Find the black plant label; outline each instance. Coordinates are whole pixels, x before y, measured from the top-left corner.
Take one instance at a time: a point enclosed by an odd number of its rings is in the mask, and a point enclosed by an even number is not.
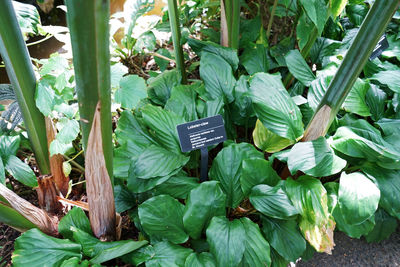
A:
[[[372,60],[381,55],[385,49],[389,48],[389,44],[385,34],[380,38],[377,45],[374,49],[369,59]]]
[[[215,116],[209,117],[202,119],[178,125],[177,128],[180,144],[182,152],[186,152],[194,150],[200,149],[223,142],[227,140],[225,127],[223,119],[221,115],[217,115]]]

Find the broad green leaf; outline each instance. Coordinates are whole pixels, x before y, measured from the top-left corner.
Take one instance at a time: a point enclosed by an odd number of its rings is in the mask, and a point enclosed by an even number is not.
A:
[[[12,4],[14,8],[18,23],[21,29],[21,31],[24,37],[24,39],[28,39],[28,35],[39,35],[41,26],[40,17],[39,13],[35,6],[31,4],[16,2],[13,1]]]
[[[373,228],[375,224],[374,217],[373,215],[365,221],[360,224],[356,224],[352,225],[344,221],[342,212],[338,203],[338,199],[339,183],[334,182],[330,182],[324,185],[326,189],[328,194],[328,203],[329,211],[333,216],[335,220],[337,228],[341,231],[345,233],[350,237],[359,239],[363,235],[368,234]]]
[[[379,205],[388,213],[392,216],[400,219],[400,202],[398,201],[398,197],[400,193],[400,171],[391,170],[383,169],[371,164],[362,166],[362,171],[367,174],[367,177],[379,188],[380,192],[380,196]]]
[[[285,148],[291,145],[295,142],[289,139],[284,138],[270,131],[264,126],[260,120],[256,120],[256,125],[253,131],[253,137],[255,146],[256,146],[260,149],[269,153],[272,153],[280,151]]]
[[[172,177],[165,182],[157,186],[152,191],[161,194],[166,194],[171,196],[175,198],[184,199],[186,199],[189,194],[191,190],[199,186],[199,183],[197,178],[193,177],[183,176],[179,174],[176,174],[178,175]]]
[[[170,95],[172,88],[180,83],[180,73],[176,70],[168,70],[170,71],[165,71],[161,74],[154,78],[148,80],[148,95],[151,100],[155,103],[159,105],[164,105],[170,97]]]
[[[315,78],[315,76],[306,62],[300,53],[299,50],[295,49],[297,50],[292,50],[288,53],[285,55],[285,59],[287,67],[288,67],[291,74],[304,85],[308,87]]]
[[[134,195],[129,191],[125,185],[115,185],[114,188],[114,195],[116,212],[121,213],[130,209],[134,206],[136,205],[136,199]]]
[[[58,226],[58,230],[61,235],[65,238],[69,238],[67,239],[73,240],[73,232],[70,227],[74,227],[79,229],[89,234],[92,234],[92,232],[89,220],[85,213],[81,208],[75,207],[67,213],[60,221]]]
[[[166,176],[170,174],[174,171],[183,166],[188,162],[189,158],[181,154],[176,154],[156,145],[150,145],[148,148],[144,149],[137,159],[133,171],[135,172],[132,174],[141,179],[148,179],[161,176]]]
[[[5,170],[3,161],[1,157],[0,158],[0,182],[1,184],[5,184]]]
[[[224,216],[226,213],[225,209],[226,203],[226,196],[221,189],[218,181],[210,181],[202,183],[191,191],[188,198],[186,202],[183,218],[183,222],[185,229],[191,238],[195,239],[199,239],[203,230],[203,229],[207,227],[211,219],[215,216]]]
[[[146,267],[176,267],[185,266],[185,261],[188,256],[192,253],[192,249],[181,247],[183,246],[176,245],[166,241],[156,243],[153,247],[154,249],[154,253],[146,262]]]
[[[345,111],[356,114],[362,116],[370,116],[371,114],[369,109],[366,103],[366,95],[368,90],[370,90],[370,86],[368,82],[365,82],[358,78],[350,91],[343,104],[342,107]]]
[[[375,225],[374,227],[365,237],[368,243],[375,242],[380,242],[388,238],[389,238],[390,235],[396,231],[398,224],[396,218],[393,217],[388,214],[382,209],[379,208],[375,214]]]
[[[152,51],[155,49],[156,43],[156,38],[155,34],[151,31],[148,31],[144,33],[137,37],[135,44],[133,48],[134,50],[139,52],[146,51]]]
[[[146,201],[139,206],[139,216],[141,224],[146,233],[151,236],[155,236],[166,239],[173,243],[179,244],[187,241],[188,237],[184,230],[183,219],[184,205],[183,205],[173,198],[167,195],[161,195],[152,198]]]
[[[264,45],[260,44],[256,44],[255,47],[250,46],[245,48],[240,58],[240,62],[245,68],[249,75],[252,75],[258,72],[268,72],[269,68],[268,55],[268,51],[266,47]]]
[[[327,90],[330,82],[332,80],[332,76],[324,74],[318,76],[315,80],[311,82],[311,85],[308,91],[307,98],[310,107],[314,110],[316,109],[321,101]]]
[[[259,119],[266,128],[272,132],[280,136],[288,139],[294,141],[300,138],[304,133],[301,112],[287,92],[281,81],[280,75],[273,75],[265,73],[256,73],[250,82],[250,89],[252,97],[254,111]]]
[[[334,149],[346,155],[351,157],[365,159],[372,162],[376,162],[379,166],[392,169],[399,169],[400,153],[390,144],[385,141],[378,130],[373,127],[365,120],[359,120],[350,126],[345,126],[338,128],[334,136],[331,145]]]
[[[191,253],[186,259],[184,267],[216,267],[215,259],[214,259],[213,255],[207,252],[204,252],[199,254],[197,253]]]
[[[263,227],[262,229],[265,236],[270,245],[284,258],[289,261],[294,262],[302,255],[306,248],[306,242],[299,231],[297,222],[294,220],[278,220],[262,216],[262,223]]]
[[[16,239],[14,246],[14,251],[12,257],[13,266],[23,266],[21,267],[29,266],[33,267],[54,266],[58,266],[65,260],[74,257],[81,259],[81,246],[66,239],[59,239],[46,235],[37,229],[33,229],[26,232]]]
[[[210,251],[214,256],[217,262],[217,266],[238,266],[241,261],[245,251],[246,231],[241,221],[237,219],[230,221],[224,217],[214,217],[211,221],[207,229],[206,233],[207,237],[207,241],[210,246]]]
[[[112,67],[110,68],[111,72],[111,88],[118,88],[120,81],[124,75],[128,73],[128,68],[120,62],[117,63],[110,66]]]
[[[249,95],[249,91],[248,76],[242,75],[237,81],[233,91],[235,100],[230,108],[231,115],[230,115],[234,123],[240,125],[245,125],[243,126],[249,125],[250,118],[255,116],[255,114],[252,105],[251,98]]]
[[[155,255],[155,251],[153,246],[152,245],[148,245],[146,246],[141,248],[133,252],[123,256],[122,257],[121,259],[126,263],[131,264],[135,266],[138,266],[148,260],[152,259]],[[165,242],[171,245],[173,245],[168,242]],[[174,245],[175,246],[181,247],[182,246]]]
[[[349,0],[330,0],[330,11],[334,18],[340,15],[344,9],[348,1]]]
[[[35,95],[36,106],[37,106],[39,110],[43,113],[44,116],[50,116],[54,108],[55,104],[55,95],[54,91],[51,86],[50,82],[45,78],[41,80],[37,83],[37,85]]]
[[[168,100],[164,108],[173,112],[186,120],[187,122],[196,120],[198,119],[196,109],[196,104],[195,100],[197,95],[194,89],[199,86],[199,83],[195,83],[191,85],[179,85],[172,88],[171,92],[171,96]]]
[[[73,148],[71,143],[67,144],[62,142],[57,139],[56,139],[52,141],[49,148],[50,156],[57,154],[61,154],[62,155],[66,154],[69,150]]]
[[[363,3],[361,4],[354,4],[356,5],[351,4],[346,6],[346,14],[349,19],[355,26],[359,26],[361,25],[369,10],[369,8]]]
[[[324,137],[321,137],[313,141],[305,142],[300,142],[294,145],[291,149],[289,153],[285,154],[287,158],[288,167],[291,173],[294,174],[299,170],[311,176],[320,177],[330,176],[339,172],[346,166],[346,161],[342,159],[335,155],[333,151],[329,146]],[[276,158],[280,159],[279,154]]]
[[[211,99],[223,98],[225,103],[230,103],[234,100],[233,95],[233,89],[235,85],[236,81],[231,67],[222,57],[207,52],[203,52],[201,57],[200,66],[200,78],[204,81],[205,87],[207,93]]]
[[[233,144],[229,146],[222,149],[218,154],[214,160],[211,168],[209,172],[210,179],[219,181],[221,187],[223,191],[227,196],[227,200],[226,205],[232,208],[236,208],[244,198],[244,195],[241,188],[240,179],[242,172],[242,163],[243,159],[252,158],[262,158],[262,154],[257,151],[250,144],[244,143],[242,144]]]
[[[371,118],[375,121],[377,121],[383,118],[386,104],[387,97],[386,93],[377,86],[373,84],[370,84],[370,87],[366,94],[366,99],[365,99],[367,106],[368,106],[371,113]]]
[[[239,60],[236,50],[229,47],[224,47],[215,43],[207,41],[203,41],[189,38],[188,43],[198,56],[201,57],[203,56],[203,52],[205,53],[214,54],[214,55],[222,57],[225,61],[229,63],[234,71],[238,68]]]
[[[119,82],[119,89],[115,93],[115,102],[120,103],[123,108],[131,109],[135,108],[140,100],[147,97],[147,94],[145,80],[137,75],[129,75],[121,78]]]
[[[110,242],[103,242],[96,238],[86,232],[72,226],[71,229],[73,232],[73,239],[82,245],[82,251],[85,256],[92,258],[90,262],[94,264],[99,264],[122,256],[140,248],[148,244],[148,240],[140,241],[126,240]]]
[[[319,180],[309,176],[302,176],[296,180],[288,179],[286,182],[286,190],[293,204],[300,213],[301,217],[299,226],[303,234],[307,240],[317,251],[330,253],[334,246],[333,235],[333,231],[335,227],[335,224],[331,215],[328,210],[328,200],[327,193],[321,182]]]
[[[376,185],[372,182],[364,175],[361,173],[352,173],[350,174],[342,173],[340,180],[338,197],[338,201],[344,220],[347,224],[360,224],[372,216],[375,212],[377,210],[380,197],[380,192]]]
[[[381,128],[385,136],[388,136],[393,135],[400,132],[400,119],[388,119],[384,118],[380,120],[377,123]]]
[[[242,263],[244,267],[263,267],[271,265],[270,248],[269,243],[265,239],[262,234],[258,225],[250,220],[250,219],[245,217],[240,219],[241,223],[242,223],[245,230],[246,239],[245,244],[245,248]]]
[[[60,267],[89,267],[89,261],[85,260],[81,262],[80,258],[74,257],[67,260],[63,261]],[[97,267],[101,265],[99,265],[92,265],[90,266]]]
[[[66,144],[70,143],[75,140],[78,135],[80,130],[78,121],[77,121],[73,119],[69,119],[63,118],[56,124],[57,128],[59,131],[56,136],[56,139],[60,141],[62,143]]]
[[[37,186],[37,179],[34,173],[31,168],[27,164],[23,162],[17,157],[13,155],[9,155],[5,163],[5,168],[9,174],[15,178],[17,180],[25,185],[30,187],[34,187]]]
[[[280,185],[273,187],[266,185],[262,184],[253,187],[250,194],[249,199],[254,208],[266,216],[278,219],[289,219],[299,213],[293,205],[289,199],[286,193],[282,190]]]
[[[300,50],[304,50],[303,49],[309,41],[310,37],[313,33],[313,31],[317,31],[317,29],[313,22],[310,20],[305,12],[302,12],[298,20],[298,23],[296,27],[296,35],[298,42],[298,43]]]
[[[251,159],[247,159],[243,160],[242,165],[243,170],[240,179],[242,190],[245,196],[249,195],[252,188],[257,185],[261,184],[265,184],[271,186],[275,186],[281,179],[272,167],[272,163],[264,159],[256,158]]]
[[[305,11],[308,16],[318,29],[318,33],[321,34],[324,28],[327,17],[327,7],[325,3],[325,1],[315,0],[300,0],[301,3]]]
[[[169,61],[159,57],[155,56],[154,55],[154,59],[156,63],[159,67],[162,72],[166,70],[169,64]],[[157,49],[157,53],[168,58],[171,58],[171,54],[168,49],[162,48],[158,50]]]
[[[154,139],[162,146],[171,152],[180,153],[181,150],[177,133],[176,126],[179,124],[185,123],[184,122],[183,118],[173,113],[151,105],[146,105],[142,110],[143,120],[146,125],[150,128]]]
[[[5,159],[10,155],[16,155],[17,152],[20,146],[20,138],[19,136],[15,136],[1,135],[0,138],[0,156],[4,159]]]
[[[380,83],[388,86],[392,91],[396,93],[400,93],[400,70],[384,70],[386,71],[381,71],[373,75],[370,79],[372,80],[376,80]]]

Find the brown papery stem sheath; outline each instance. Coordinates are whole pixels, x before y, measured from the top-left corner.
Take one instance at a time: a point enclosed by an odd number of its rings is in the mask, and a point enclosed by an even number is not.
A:
[[[89,207],[89,214],[92,230],[96,237],[103,241],[108,241],[115,240],[116,234],[116,219],[113,189],[109,175],[106,166],[103,150],[100,113],[100,102],[98,102],[94,116],[91,129],[88,140],[85,161],[85,169],[86,185]]]

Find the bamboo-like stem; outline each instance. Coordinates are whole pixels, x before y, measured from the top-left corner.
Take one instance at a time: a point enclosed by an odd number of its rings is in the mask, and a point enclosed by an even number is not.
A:
[[[111,101],[110,70],[109,33],[109,0],[69,0],[65,2],[67,9],[67,21],[70,32],[76,83],[76,90],[78,97],[80,117],[81,117],[82,139],[83,145],[86,153],[89,135],[97,104],[100,100],[101,106],[101,129],[105,162],[108,172],[110,178],[113,179],[112,170],[113,149],[112,140]]]
[[[183,51],[181,43],[181,33],[180,28],[179,15],[176,0],[168,0],[168,10],[170,25],[171,27],[173,44],[175,53],[176,63],[177,68],[181,75],[181,83],[183,84],[187,84],[187,77],[185,69]]]
[[[240,0],[220,0],[221,8],[221,45],[226,47],[230,47],[238,50],[239,45],[240,29]]]
[[[229,33],[227,20],[226,16],[225,5],[224,0],[222,0],[220,1],[221,9],[221,17],[220,36],[220,42],[221,46],[228,47],[229,45],[229,36],[228,31]]]
[[[344,59],[331,82],[312,119],[307,127],[303,140],[313,140],[321,136],[325,135],[340,108],[355,82],[359,76],[364,66],[391,19],[399,4],[399,0],[376,0],[370,9]]]
[[[12,4],[10,0],[1,0],[0,5],[0,53],[5,63],[7,73],[12,84],[24,122],[39,169],[42,174],[50,174],[50,169],[44,117],[41,112],[37,109],[34,98],[36,87],[36,80],[29,54],[20,29]]]
[[[240,9],[241,5],[240,4],[240,0],[231,0],[234,2],[232,3],[231,4],[232,11],[231,20],[231,27],[229,41],[229,46],[232,48],[237,49],[239,48],[240,30]]]
[[[51,216],[46,212],[40,208],[36,207],[7,188],[7,187],[0,183],[0,194],[3,198],[7,200],[11,207],[37,227],[43,232],[54,236],[58,234],[58,218]]]
[[[278,0],[274,0],[274,2],[271,12],[268,25],[267,27],[267,31],[266,33],[268,41],[270,36],[270,35],[273,22],[275,14],[276,8],[277,8]]]

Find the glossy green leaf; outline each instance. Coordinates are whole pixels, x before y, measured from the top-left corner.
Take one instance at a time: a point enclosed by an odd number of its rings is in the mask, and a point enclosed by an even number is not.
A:
[[[161,195],[152,198],[146,201],[139,206],[139,216],[141,224],[146,233],[151,236],[155,236],[166,239],[173,243],[179,244],[187,241],[188,237],[187,233],[184,230],[183,219],[184,205],[183,205],[173,198],[167,195]]]
[[[71,240],[73,240],[73,232],[70,227],[74,227],[79,229],[89,234],[92,234],[92,232],[89,220],[85,213],[81,208],[75,207],[66,214],[60,221],[58,226],[58,230],[61,235],[65,238],[67,238]]]
[[[161,74],[154,78],[148,80],[148,95],[151,100],[155,103],[159,105],[164,105],[170,97],[170,95],[172,88],[180,83],[180,73],[176,70],[168,70],[170,71],[165,71]]]
[[[36,106],[37,106],[44,116],[50,116],[53,110],[56,103],[55,102],[55,94],[53,88],[52,88],[50,83],[44,78],[37,83],[35,95]]]
[[[187,121],[193,121],[198,119],[196,108],[196,104],[195,100],[197,95],[195,89],[200,84],[196,83],[190,85],[179,85],[172,88],[171,92],[171,96],[168,100],[164,108],[173,112],[183,118]]]
[[[63,261],[72,257],[77,257],[81,260],[81,246],[68,240],[51,237],[41,232],[37,229],[33,229],[24,233],[15,241],[14,250],[12,257],[13,266],[26,266],[28,265],[33,267],[46,266],[55,266],[60,265]]]
[[[282,190],[280,185],[273,187],[266,185],[262,184],[253,187],[250,194],[249,199],[254,208],[266,216],[278,219],[288,219],[293,216],[299,213],[293,205],[289,199],[286,193]]]
[[[0,223],[10,226],[19,231],[23,232],[36,227],[34,224],[20,214],[18,212],[2,201],[3,200],[0,194]]]
[[[183,118],[173,113],[151,105],[146,105],[142,110],[143,120],[146,125],[150,128],[153,135],[153,139],[157,141],[160,145],[169,150],[176,153],[181,153],[179,141],[176,128],[177,125],[184,123]]]
[[[269,68],[268,55],[268,51],[266,47],[264,45],[260,44],[256,44],[255,47],[250,46],[245,48],[240,58],[240,63],[244,66],[246,70],[249,75],[252,75],[258,72],[268,72]]]
[[[60,267],[89,267],[89,261],[87,260],[81,261],[79,258],[75,257],[74,257],[67,260],[63,261]],[[91,265],[94,267],[98,267],[100,265]]]
[[[136,176],[134,171],[135,169],[136,162],[137,161],[133,160],[129,168],[127,183],[127,186],[129,190],[133,193],[142,193],[152,189],[168,180],[171,176],[176,175],[180,170],[180,168],[177,169],[165,176],[159,176],[148,179],[141,179]]]
[[[315,76],[301,54],[300,55],[300,51],[296,49],[297,50],[292,50],[285,55],[285,59],[287,67],[288,67],[291,74],[304,85],[309,87],[311,83],[314,79],[315,81]]]
[[[72,226],[71,228],[73,235],[74,240],[82,245],[82,251],[85,256],[92,258],[90,262],[94,264],[99,264],[110,260],[116,258],[120,257],[129,253],[142,247],[148,243],[146,240],[142,241],[124,240],[120,241],[108,242],[103,242],[91,235],[86,232]]]
[[[216,267],[216,263],[214,258],[213,255],[207,252],[204,252],[199,254],[195,253],[190,254],[186,259],[184,267]]]
[[[30,35],[39,35],[40,33],[40,25],[41,27],[40,17],[39,13],[35,6],[31,4],[16,2],[12,2],[15,12],[17,17],[18,23],[25,38],[27,38],[29,34]]]
[[[291,173],[294,174],[298,171],[301,171],[311,176],[320,177],[330,176],[339,172],[346,166],[346,161],[342,159],[335,155],[333,151],[329,146],[324,137],[321,137],[313,141],[305,142],[300,142],[294,145],[291,149],[289,153],[285,154],[287,158],[288,167]],[[279,154],[276,158],[280,159]]]
[[[376,162],[379,166],[394,169],[399,169],[400,153],[390,144],[383,139],[379,131],[372,126],[365,120],[359,120],[350,126],[345,126],[338,128],[334,136],[331,145],[334,149],[342,153],[351,157],[365,159],[372,162]]]
[[[244,195],[241,188],[240,179],[242,172],[242,163],[243,159],[252,158],[262,158],[263,156],[249,144],[245,143],[240,144],[233,144],[229,146],[222,149],[218,154],[214,160],[211,168],[209,174],[210,179],[219,181],[221,188],[226,195],[227,199],[226,205],[229,207],[236,208],[244,198]]]
[[[375,242],[380,242],[390,237],[390,235],[396,231],[398,224],[396,218],[393,217],[388,214],[382,209],[378,209],[376,213],[375,214],[375,225],[374,227],[365,237],[368,243]]]
[[[25,185],[30,187],[34,187],[37,186],[37,180],[36,176],[32,170],[27,164],[23,162],[17,157],[13,155],[9,155],[5,163],[5,168],[10,175],[11,175],[17,180]]]
[[[306,248],[306,242],[299,231],[297,222],[294,220],[278,220],[266,217],[262,217],[262,222],[263,226],[262,230],[267,240],[272,247],[284,258],[289,261],[294,262],[302,255]]]
[[[146,262],[146,267],[170,267],[185,266],[185,261],[188,256],[192,253],[192,249],[181,247],[183,246],[176,245],[166,241],[156,243],[153,247],[154,249],[154,254],[152,254],[150,258]]]
[[[169,64],[169,61],[165,59],[155,56],[154,55],[154,59],[156,63],[159,67],[162,72],[166,70]],[[171,58],[171,54],[168,49],[162,48],[158,50],[157,49],[157,53],[168,58]]]
[[[370,79],[372,80],[376,80],[380,83],[388,86],[392,91],[396,93],[400,93],[400,70],[384,70],[386,71],[381,71],[373,75]]]
[[[3,161],[1,157],[0,158],[0,182],[1,184],[5,184],[5,170]]]
[[[380,192],[376,185],[361,173],[352,173],[350,174],[342,173],[339,186],[338,200],[344,221],[349,224],[359,224],[366,220],[374,214],[378,207],[380,196]]]
[[[139,156],[136,161],[133,171],[133,175],[141,179],[148,179],[160,176],[166,176],[170,174],[177,169],[183,166],[188,162],[189,158],[181,154],[176,154],[156,145],[151,145],[143,151]]]
[[[398,200],[398,197],[400,193],[400,181],[399,179],[400,171],[390,170],[380,168],[372,164],[362,166],[362,171],[367,174],[367,177],[378,187],[380,192],[380,196],[379,205],[388,213],[392,216],[400,219],[400,204]]]
[[[253,135],[254,143],[258,148],[269,153],[272,153],[280,151],[296,142],[282,137],[272,132],[265,127],[260,120],[256,120],[256,125],[253,131]]]
[[[210,221],[214,216],[224,216],[226,212],[225,210],[226,202],[226,196],[221,189],[218,181],[210,181],[208,182],[204,182],[190,192],[188,199],[187,199],[183,217],[183,222],[185,229],[191,238],[195,239],[199,239],[201,235],[203,229],[207,228]]]
[[[207,93],[211,99],[223,98],[225,102],[230,103],[234,100],[233,95],[233,89],[236,83],[236,80],[233,74],[231,66],[221,57],[207,52],[202,52],[200,64],[200,78],[204,81],[205,87]]]
[[[197,178],[193,177],[183,176],[179,174],[176,174],[178,175],[172,177],[165,182],[157,186],[152,190],[156,192],[156,193],[169,195],[175,198],[183,199],[187,198],[191,190],[199,186],[199,181]]]
[[[347,15],[349,19],[354,25],[359,26],[361,25],[369,10],[369,8],[363,3],[361,4],[351,4],[346,6],[346,15]]]
[[[252,188],[257,185],[261,184],[265,184],[271,186],[275,186],[281,179],[272,167],[272,163],[264,159],[256,158],[251,159],[247,159],[243,160],[242,165],[243,169],[242,174],[240,178],[241,187],[245,196],[249,195]]]
[[[309,40],[314,33],[315,32],[317,32],[317,29],[313,22],[310,19],[305,12],[302,12],[299,17],[297,26],[296,27],[296,35],[298,42],[298,43],[300,50],[303,50],[306,46],[308,44]]]
[[[79,128],[79,124],[76,120],[72,119],[61,118],[57,123],[57,127],[59,131],[56,136],[56,139],[65,144],[71,143],[71,142],[75,140],[78,135],[80,130]]]
[[[311,85],[308,91],[307,98],[309,104],[312,109],[315,110],[319,104],[328,88],[329,85],[331,80],[332,80],[332,76],[324,74],[318,76],[315,80],[311,82]]]
[[[121,213],[130,209],[134,206],[136,205],[136,199],[134,195],[129,191],[125,185],[118,185],[114,186],[114,196],[116,212]]]
[[[377,121],[383,118],[386,104],[387,97],[386,93],[377,86],[373,84],[371,84],[369,89],[366,94],[366,103],[369,109],[371,114],[371,118],[375,121]]]
[[[246,238],[245,245],[245,249],[242,262],[243,266],[248,267],[254,266],[261,267],[270,266],[271,262],[270,252],[270,248],[269,244],[265,239],[262,234],[258,225],[250,220],[250,219],[245,217],[240,219],[241,223],[242,223],[245,230]]]
[[[336,17],[340,15],[344,9],[348,1],[349,0],[330,0],[330,11],[333,16]]]
[[[273,75],[265,73],[259,73],[254,75],[250,82],[250,89],[252,97],[254,111],[259,119],[268,130],[280,136],[288,139],[294,141],[301,137],[303,134],[303,129],[302,116],[300,111],[287,92],[281,81],[280,75]]]
[[[299,0],[302,5],[306,13],[311,20],[315,25],[317,28],[319,33],[323,33],[322,32],[324,28],[327,16],[327,7],[324,1],[314,0]]]
[[[246,246],[245,247],[246,237],[246,231],[241,221],[237,219],[230,221],[224,217],[214,217],[211,221],[207,229],[206,233],[207,237],[207,241],[210,246],[210,251],[214,256],[217,262],[217,266],[237,266],[241,262]]]
[[[286,182],[286,190],[293,204],[300,213],[301,217],[299,226],[304,236],[307,240],[317,251],[330,253],[334,246],[333,235],[333,231],[335,227],[335,224],[331,215],[328,210],[328,200],[327,193],[321,182],[317,179],[309,176],[301,176],[296,181],[289,178]]]
[[[120,103],[123,108],[131,109],[135,108],[140,100],[147,97],[147,89],[146,85],[145,80],[137,75],[128,75],[120,79],[119,84],[119,89],[115,93],[115,102]]]
[[[358,79],[353,86],[345,100],[342,106],[343,109],[348,112],[356,114],[362,116],[370,116],[371,114],[369,109],[366,103],[366,95],[368,90],[370,90],[370,86],[368,82],[365,82],[359,79]]]
[[[202,57],[203,56],[203,52],[213,54],[221,57],[227,62],[231,65],[232,69],[236,71],[238,67],[239,61],[236,50],[229,47],[224,47],[218,44],[208,41],[203,41],[189,38],[188,43],[198,56]]]

